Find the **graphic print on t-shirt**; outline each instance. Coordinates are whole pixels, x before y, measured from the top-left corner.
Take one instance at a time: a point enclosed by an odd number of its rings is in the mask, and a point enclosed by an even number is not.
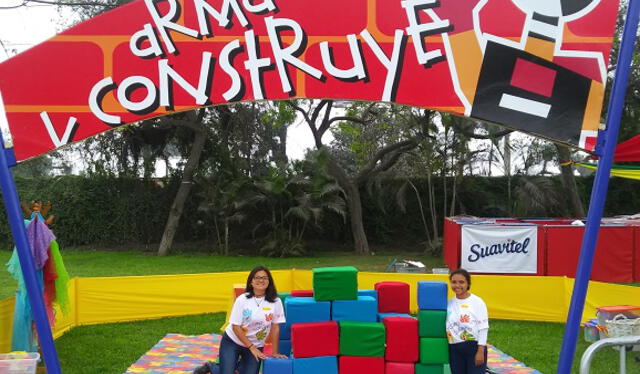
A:
[[[243,315],[242,319],[243,323],[241,324],[245,325],[247,324],[251,321],[252,311],[249,309],[243,309]]]

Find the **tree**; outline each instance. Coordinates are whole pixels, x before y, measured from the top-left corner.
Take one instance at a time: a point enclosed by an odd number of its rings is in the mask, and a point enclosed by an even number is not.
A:
[[[192,111],[177,115],[170,119],[175,125],[188,127],[193,130],[194,137],[189,156],[183,170],[180,186],[172,204],[162,238],[158,250],[158,255],[163,256],[167,255],[173,243],[173,240],[178,227],[179,222],[183,212],[184,204],[191,190],[193,183],[193,178],[206,142],[206,132],[203,121],[207,110],[203,108],[198,110],[198,112]]]
[[[308,227],[313,226],[317,229],[321,229],[320,223],[325,214],[330,213],[346,219],[345,201],[343,197],[344,193],[337,184],[326,176],[326,154],[321,151],[311,155],[303,162],[311,165],[312,174],[307,174],[304,169],[310,169],[298,163],[291,166],[282,164],[270,168],[267,176],[257,179],[245,190],[245,194],[238,200],[237,205],[245,208],[245,216],[249,210],[251,215],[259,218],[253,229],[254,234],[261,234],[263,243],[260,252],[266,255],[280,257],[301,255],[306,251],[303,237]]]
[[[418,143],[414,135],[399,132],[395,138],[389,138],[379,137],[375,134],[370,138],[364,135],[367,130],[379,127],[392,127],[397,125],[398,119],[404,114],[400,107],[394,106],[386,107],[382,104],[371,103],[367,104],[359,103],[352,103],[345,115],[332,115],[334,102],[330,100],[322,100],[314,107],[314,102],[308,102],[306,106],[298,102],[288,102],[303,117],[311,132],[318,150],[327,148],[322,139],[325,134],[335,123],[344,134],[353,138],[351,152],[355,158],[355,171],[351,173],[337,161],[335,154],[329,152],[327,156],[328,168],[329,173],[344,191],[346,196],[355,251],[361,254],[369,254],[369,246],[363,223],[360,189],[368,180],[393,167],[405,153],[417,147]]]
[[[570,210],[570,214],[574,217],[578,218],[582,218],[586,216],[582,202],[576,184],[574,170],[571,160],[571,153],[569,148],[565,146],[556,143],[555,145],[558,156],[558,162],[560,166],[561,178],[564,191],[564,195],[569,197],[568,200]]]

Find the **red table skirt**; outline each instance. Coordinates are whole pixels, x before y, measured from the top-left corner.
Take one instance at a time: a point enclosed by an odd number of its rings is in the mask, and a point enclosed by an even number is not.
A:
[[[634,226],[604,226],[600,229],[591,276],[591,280],[611,282],[640,282],[640,227]],[[536,275],[564,276],[575,277],[584,228],[580,226],[563,226],[546,225],[538,227],[538,266]],[[450,219],[446,219],[444,225],[444,239],[443,252],[445,264],[452,269],[458,268],[460,264],[461,229],[462,225]],[[530,221],[535,224],[552,223],[556,221]]]

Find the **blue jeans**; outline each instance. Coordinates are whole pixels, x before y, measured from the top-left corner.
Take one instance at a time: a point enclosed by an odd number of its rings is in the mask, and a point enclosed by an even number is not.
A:
[[[475,357],[478,347],[477,341],[467,341],[462,343],[450,344],[449,347],[449,353],[451,373],[454,374],[484,374],[487,367],[487,349],[485,346],[485,357],[484,364],[479,366],[475,366]]]
[[[219,374],[233,374],[237,367],[239,374],[258,374],[261,362],[257,360],[250,351],[250,350],[243,346],[237,344],[225,333],[222,338],[219,351]],[[263,348],[257,348],[262,352]]]

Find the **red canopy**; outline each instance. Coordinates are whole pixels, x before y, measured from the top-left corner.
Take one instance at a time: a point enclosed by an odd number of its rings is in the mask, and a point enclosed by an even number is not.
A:
[[[617,145],[614,155],[614,162],[627,161],[640,161],[640,134],[630,139]]]

